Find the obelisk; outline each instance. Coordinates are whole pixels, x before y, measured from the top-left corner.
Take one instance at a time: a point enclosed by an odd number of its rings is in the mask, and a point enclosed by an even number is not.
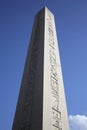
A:
[[[26,60],[23,76],[19,95],[18,100],[17,106],[14,119],[12,130],[69,130],[68,118],[66,104],[64,89],[60,60],[56,30],[54,18],[54,15],[46,8],[48,7],[45,7],[39,11],[35,17],[35,19],[32,31],[29,47]]]

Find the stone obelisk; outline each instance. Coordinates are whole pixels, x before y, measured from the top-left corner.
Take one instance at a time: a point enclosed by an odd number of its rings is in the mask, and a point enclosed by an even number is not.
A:
[[[68,117],[67,113],[65,97],[63,81],[61,67],[57,38],[55,24],[54,17],[47,7],[44,7],[35,17],[31,38],[27,55],[24,71],[21,86],[16,110],[13,125],[12,130],[69,130]]]

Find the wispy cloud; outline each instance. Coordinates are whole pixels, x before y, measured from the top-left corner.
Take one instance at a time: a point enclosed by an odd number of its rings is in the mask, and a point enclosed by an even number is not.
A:
[[[87,116],[83,115],[71,115],[69,116],[70,130],[87,130]]]

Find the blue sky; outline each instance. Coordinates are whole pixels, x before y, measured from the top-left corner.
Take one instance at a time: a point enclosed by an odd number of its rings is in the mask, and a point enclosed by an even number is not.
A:
[[[7,0],[0,0],[0,130],[11,130],[12,125],[15,112],[16,105],[22,77],[24,65],[28,47],[33,24],[35,15],[42,7],[46,5],[53,13],[55,17],[57,33],[59,43],[59,47],[62,67],[64,81],[67,104],[67,107],[68,111],[71,130],[76,130],[79,126],[79,130],[87,130],[87,125],[86,126],[83,124],[87,124],[87,4],[87,0],[52,0]],[[79,122],[80,119],[80,123],[76,124],[75,125],[75,121]],[[73,126],[77,126],[74,129]]]

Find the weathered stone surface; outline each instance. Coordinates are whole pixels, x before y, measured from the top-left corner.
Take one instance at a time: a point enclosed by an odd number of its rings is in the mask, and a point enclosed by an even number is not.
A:
[[[67,111],[66,106],[64,90],[62,74],[59,54],[57,38],[56,33],[54,18],[53,14],[45,7],[35,16],[35,20],[32,32],[29,48],[25,65],[23,77],[18,100],[15,116],[12,130],[69,130],[68,121]]]

